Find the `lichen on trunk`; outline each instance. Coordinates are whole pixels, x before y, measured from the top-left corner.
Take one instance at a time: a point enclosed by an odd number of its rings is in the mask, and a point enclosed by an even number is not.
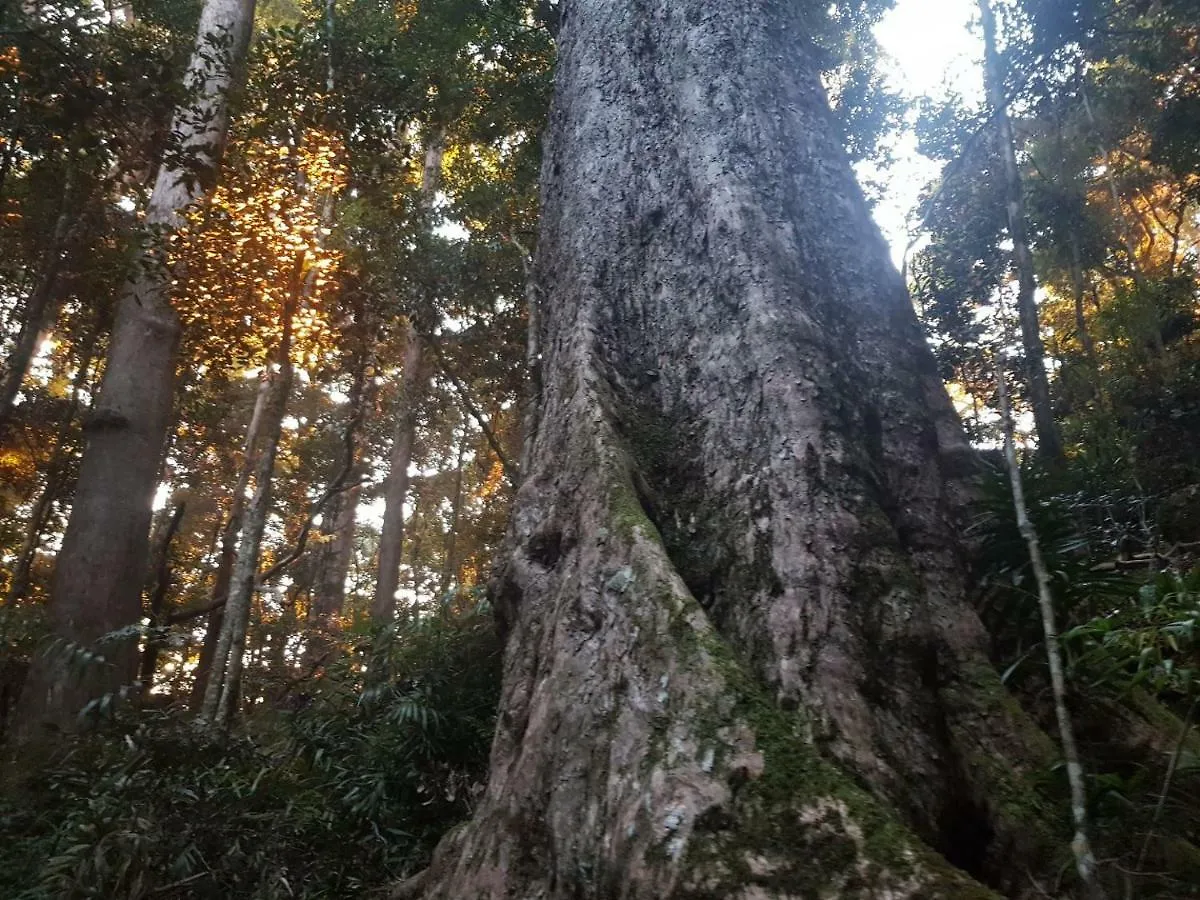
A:
[[[472,820],[445,839],[419,884],[426,898],[985,897],[1044,867],[1059,838],[1025,776],[1052,758],[1052,747],[1009,698],[988,662],[984,632],[969,603],[960,533],[972,458],[908,300],[844,156],[816,71],[805,4],[647,0],[563,3],[557,86],[544,163],[537,280],[541,288],[542,405],[493,598],[508,647],[489,786]]]

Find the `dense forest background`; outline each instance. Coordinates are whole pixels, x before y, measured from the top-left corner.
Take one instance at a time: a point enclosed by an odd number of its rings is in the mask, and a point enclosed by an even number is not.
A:
[[[524,0],[268,0],[258,7],[245,60],[234,27],[212,29],[195,1],[141,0],[121,5],[23,0],[0,9],[0,741],[0,895],[7,897],[326,897],[363,895],[422,869],[441,834],[470,814],[486,777],[503,653],[486,589],[524,466],[524,437],[537,410],[539,284],[534,274],[541,137],[552,88],[558,5]],[[849,158],[886,167],[890,134],[915,121],[923,153],[945,163],[915,212],[904,273],[945,381],[982,460],[971,539],[978,553],[979,610],[1011,695],[1052,733],[1054,717],[1038,588],[998,448],[1005,442],[1001,395],[1012,394],[1025,491],[1051,581],[1100,872],[1128,896],[1200,896],[1200,684],[1200,441],[1200,3],[1181,0],[982,0],[980,14],[982,105],[953,96],[902,98],[887,88],[871,32],[889,1],[829,4],[813,37]],[[129,547],[139,615],[99,598],[83,613],[62,610],[91,584],[55,564],[91,552],[68,533],[83,461],[115,428],[96,398],[119,349],[114,325],[133,285],[157,284],[176,328],[165,445],[155,445],[152,522]],[[50,671],[85,688],[69,716],[42,715],[20,691]],[[1012,800],[1058,808],[1067,846],[1072,828],[1064,769],[1036,773],[1044,793]],[[1067,853],[1055,879],[1030,873],[1031,896],[1068,896],[1075,887]],[[187,194],[170,214],[159,215],[164,175]]]

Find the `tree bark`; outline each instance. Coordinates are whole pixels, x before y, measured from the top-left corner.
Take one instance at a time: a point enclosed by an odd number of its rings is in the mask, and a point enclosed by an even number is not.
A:
[[[30,589],[33,566],[53,505],[68,481],[68,471],[79,449],[74,446],[68,447],[68,440],[75,424],[82,392],[89,386],[97,336],[93,331],[88,338],[73,381],[69,402],[60,422],[54,439],[53,454],[46,468],[46,482],[30,512],[25,534],[13,571],[6,600],[7,604],[15,604],[24,598]]]
[[[1074,728],[1067,704],[1067,691],[1049,571],[1044,560],[1037,531],[1029,516],[1024,490],[1024,484],[1015,450],[1014,427],[1008,396],[1003,363],[998,359],[996,373],[997,390],[1004,437],[1003,452],[1010,483],[1017,526],[1026,546],[1038,591],[1039,608],[1043,626],[1043,635],[1061,747],[1066,767],[1071,799],[1072,816],[1076,830],[1072,845],[1078,873],[1090,900],[1104,900],[1105,894],[1098,880],[1095,858],[1090,844],[1086,797],[1085,774],[1077,747]]]
[[[468,434],[465,420],[462,425],[462,432],[459,437],[456,460],[454,487],[450,522],[447,531],[442,569],[437,598],[443,603],[448,603],[451,586],[457,583],[458,565],[457,542],[463,495],[463,466]]]
[[[649,0],[601,3],[564,2],[555,99],[547,135],[537,266],[542,287],[543,413],[509,527],[509,556],[491,591],[506,644],[504,680],[489,783],[472,820],[443,839],[429,871],[396,891],[431,898],[772,898],[799,897],[978,898],[995,896],[954,865],[1005,889],[1041,867],[1047,836],[1022,774],[1051,757],[1053,748],[1007,697],[987,657],[987,638],[967,599],[960,529],[974,462],[901,282],[851,172],[818,77],[810,4]]]
[[[139,670],[139,685],[143,698],[148,696],[153,684],[163,643],[159,631],[166,623],[164,619],[166,600],[173,579],[170,558],[171,545],[180,527],[187,504],[181,502],[166,522],[155,553],[150,589],[150,600],[148,610],[151,631],[144,641]]]
[[[540,287],[535,278],[532,256],[517,239],[510,237],[510,241],[520,253],[525,277],[526,325],[526,382],[522,395],[522,455],[520,461],[520,471],[528,471],[530,464],[527,454],[532,450],[533,438],[537,434],[541,392],[540,304]]]
[[[146,215],[149,236],[120,299],[98,401],[86,427],[88,438],[70,517],[56,567],[49,608],[53,634],[69,644],[84,645],[139,620],[153,498],[171,415],[179,321],[170,303],[171,276],[165,259],[166,235],[179,226],[183,210],[211,189],[224,147],[228,120],[228,95],[240,83],[254,12],[254,0],[206,0],[201,13],[196,47],[184,79],[190,98],[175,111],[172,132],[180,137],[179,154],[170,153],[159,168]],[[118,690],[136,677],[137,642],[126,640],[106,654],[106,664],[72,677],[62,653],[41,655],[35,664],[24,692],[21,732],[32,736],[42,723],[68,728],[89,700]]]
[[[1075,321],[1078,337],[1090,368],[1092,378],[1091,389],[1094,396],[1099,397],[1101,393],[1099,382],[1101,370],[1085,314],[1085,280],[1080,245],[1077,235],[1073,232],[1069,238],[1071,261],[1070,265]]]
[[[1018,278],[1017,308],[1021,331],[1025,380],[1038,441],[1038,453],[1048,462],[1056,464],[1063,459],[1062,437],[1053,413],[1036,297],[1036,281],[1032,254],[1027,233],[1024,191],[1016,158],[1014,134],[1008,112],[1002,64],[996,45],[996,27],[990,0],[979,0],[984,38],[985,88],[995,130],[996,149],[1002,161],[1006,200],[1006,218],[1009,236],[1013,244],[1013,262]]]
[[[338,496],[326,514],[330,521],[333,539],[326,547],[321,564],[314,605],[314,611],[317,628],[327,632],[334,628],[334,623],[342,612],[345,600],[345,583],[353,553],[358,504],[362,486],[356,485]]]
[[[316,630],[308,642],[306,658],[309,663],[327,657],[332,649],[331,635],[337,628],[337,619],[342,613],[345,601],[345,585],[353,555],[358,506],[361,494],[361,483],[356,483],[344,491],[341,486],[354,477],[357,461],[358,432],[363,428],[373,391],[367,385],[368,356],[366,335],[370,330],[363,324],[361,308],[358,317],[363,339],[348,400],[349,416],[343,435],[343,457],[330,483],[330,490],[334,490],[322,514],[322,531],[332,536],[332,540],[322,546],[317,563],[317,574],[312,613]]]

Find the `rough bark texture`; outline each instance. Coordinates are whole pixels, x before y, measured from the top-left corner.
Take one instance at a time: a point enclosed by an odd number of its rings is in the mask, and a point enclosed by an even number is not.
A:
[[[1023,185],[1016,159],[1014,134],[1008,114],[1004,73],[996,45],[996,30],[993,12],[989,0],[979,0],[984,36],[985,66],[985,87],[994,127],[996,148],[1002,160],[1005,185],[1007,227],[1013,246],[1013,262],[1018,278],[1017,308],[1021,331],[1025,380],[1033,414],[1039,454],[1046,460],[1057,463],[1063,456],[1062,440],[1051,402],[1040,329],[1033,259],[1027,232]]]
[[[70,518],[56,566],[49,611],[55,636],[71,645],[89,645],[105,634],[137,622],[141,613],[141,591],[147,556],[152,503],[171,415],[179,322],[169,300],[171,277],[163,258],[164,243],[159,236],[177,227],[182,211],[212,186],[226,138],[228,94],[236,85],[247,49],[255,0],[206,0],[200,16],[197,45],[185,77],[190,99],[177,110],[171,131],[181,137],[180,154],[170,154],[159,168],[145,219],[152,233],[119,302],[100,394],[85,429],[88,436]],[[43,723],[66,728],[89,699],[118,690],[136,677],[137,643],[127,641],[109,650],[106,664],[72,677],[61,652],[42,656],[35,664],[24,692],[23,732],[30,735]]]
[[[993,895],[946,860],[1002,887],[1036,866],[1048,839],[1022,770],[1053,751],[1008,698],[987,661],[984,630],[966,601],[958,532],[971,456],[903,287],[850,171],[809,50],[803,3],[687,0],[576,0],[563,4],[557,88],[544,164],[537,281],[544,289],[542,418],[514,510],[509,557],[492,594],[507,641],[504,683],[488,788],[472,821],[446,836],[428,872],[396,892],[433,898],[586,898],[983,897]]]

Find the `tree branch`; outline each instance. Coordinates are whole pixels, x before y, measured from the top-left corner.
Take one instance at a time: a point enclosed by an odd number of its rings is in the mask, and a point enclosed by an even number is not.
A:
[[[494,432],[472,399],[466,386],[448,364],[437,337],[431,335],[422,335],[435,356],[441,371],[453,387],[465,409],[478,423],[491,449],[496,455],[510,485],[516,486],[519,476],[517,466],[508,458]]]
[[[323,493],[312,506],[292,548],[269,568],[260,574],[256,580],[256,590],[260,588],[278,575],[301,556],[305,551],[315,520],[332,497],[362,483],[361,481],[347,481],[355,465],[356,447],[356,435],[364,414],[362,396],[365,380],[366,364],[359,366],[351,393],[352,413],[343,432],[343,463],[341,469]]]

